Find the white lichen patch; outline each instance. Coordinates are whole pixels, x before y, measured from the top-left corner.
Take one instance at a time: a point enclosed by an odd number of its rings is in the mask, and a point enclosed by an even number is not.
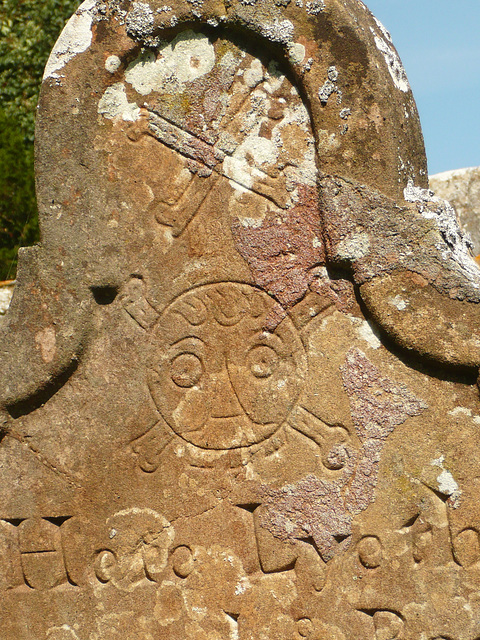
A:
[[[154,91],[159,90],[168,82],[170,88],[180,90],[185,83],[190,82],[210,72],[215,64],[215,52],[213,46],[205,35],[189,30],[180,33],[173,41],[158,49],[157,56],[151,51],[144,53],[128,66],[125,76],[127,82],[132,85],[135,90],[142,95],[147,95]]]
[[[367,320],[363,320],[357,328],[357,333],[361,339],[365,340],[369,344],[371,348],[375,349],[379,349],[381,346],[381,342],[375,329]]]
[[[327,75],[328,75],[328,79],[334,82],[336,82],[338,78],[339,74],[337,69],[336,66],[333,65],[329,67]]]
[[[319,148],[322,153],[326,153],[335,151],[340,147],[340,143],[336,136],[336,134],[327,130],[319,129],[317,131],[319,143]]]
[[[336,253],[339,258],[343,260],[354,261],[362,258],[367,255],[370,248],[370,240],[368,234],[364,232],[356,234],[347,237],[338,244],[337,247]]]
[[[472,416],[472,412],[469,408],[458,406],[448,412],[448,415],[454,416],[466,415],[464,416],[470,417]]]
[[[263,218],[257,218],[238,216],[238,219],[241,225],[246,228],[258,228],[262,226],[263,222]]]
[[[327,74],[327,79],[318,92],[319,98],[322,104],[326,104],[329,98],[333,93],[337,93],[341,100],[341,94],[336,83],[339,75],[338,71],[334,65],[329,67]]]
[[[178,457],[184,457],[185,455],[185,447],[182,445],[177,443],[174,448],[175,455]]]
[[[419,211],[424,218],[434,220],[444,243],[438,243],[437,247],[442,253],[444,259],[453,259],[468,278],[471,285],[477,289],[480,288],[479,269],[471,254],[471,241],[468,235],[461,232],[455,211],[451,204],[447,201],[434,195],[433,191],[415,186],[411,178],[403,192],[405,201],[417,204]]]
[[[272,138],[282,159],[289,165],[285,168],[286,184],[287,190],[293,192],[295,185],[302,184],[314,187],[316,183],[317,173],[315,158],[315,147],[313,138],[309,130],[310,119],[304,105],[300,103],[296,106],[285,109],[283,118],[274,128],[272,132]],[[302,145],[298,145],[298,140],[302,140]]]
[[[320,89],[318,93],[320,101],[325,105],[329,98],[335,91],[335,86],[333,82],[327,79]]]
[[[411,89],[402,63],[390,40],[387,39],[382,33],[382,37],[375,33],[374,29],[371,29],[377,48],[382,54],[385,60],[389,72],[392,78],[395,87],[403,92],[407,92]]]
[[[442,455],[439,458],[432,460],[431,465],[439,468],[441,471],[437,477],[438,489],[440,493],[450,497],[450,503],[453,508],[457,508],[459,506],[460,502],[461,491],[451,472],[446,469],[444,465],[445,457],[446,456]]]
[[[64,624],[64,625],[53,627],[48,630],[46,636],[46,640],[79,640],[77,635],[74,630],[70,625]]]
[[[393,298],[389,299],[388,302],[391,306],[394,306],[397,310],[402,311],[406,309],[409,303],[403,299],[400,295],[398,295]]]
[[[121,61],[119,57],[115,55],[111,55],[106,59],[105,64],[105,68],[108,72],[113,74],[114,73],[119,69],[121,65]]]
[[[373,18],[377,26],[381,32],[383,36],[388,42],[393,43],[392,40],[391,36],[389,32],[380,20],[378,20],[374,15]]]
[[[248,578],[249,577],[242,577],[238,583],[236,584],[235,591],[235,595],[239,595],[245,593],[247,589],[251,588],[251,584]]]
[[[443,201],[435,196],[434,191],[416,186],[411,178],[408,182],[407,186],[404,190],[404,197],[407,202],[415,202],[419,201],[424,202],[439,202]]]
[[[275,163],[277,155],[276,149],[272,141],[262,137],[254,135],[250,135],[238,146],[234,154],[230,157],[226,157],[223,166],[225,175],[233,181],[232,185],[235,189],[241,184],[249,189],[252,188],[255,178],[265,178],[266,174],[259,169],[263,165],[271,165]]]
[[[251,63],[249,68],[244,71],[243,78],[246,85],[253,88],[259,84],[263,80],[264,76],[263,67],[259,59],[254,58]]]
[[[128,34],[138,38],[147,37],[152,33],[154,25],[154,15],[152,10],[148,4],[143,2],[134,2],[131,11],[127,14],[126,21],[127,32]]]
[[[325,10],[325,4],[324,0],[311,0],[313,1],[308,1],[305,6],[306,10],[306,12],[310,15],[316,16]]]
[[[98,107],[98,113],[109,119],[113,119],[120,116],[125,121],[136,121],[140,116],[140,109],[136,103],[129,103],[127,98],[125,86],[120,81],[107,88],[99,102]]]
[[[306,51],[305,46],[300,43],[294,43],[289,46],[288,52],[289,50],[289,57],[290,61],[294,64],[300,64],[305,60]]]
[[[267,72],[265,76],[266,81],[264,86],[266,90],[269,94],[275,93],[282,85],[286,77],[280,71],[278,63],[274,59],[269,63]]]
[[[307,60],[303,67],[303,72],[305,72],[310,71],[313,65],[314,61],[315,60],[311,57],[307,59]]]
[[[275,19],[274,22],[267,22],[261,25],[261,31],[263,36],[275,42],[279,42],[285,44],[287,44],[293,41],[294,30],[294,26],[292,22],[288,20],[281,20]]]
[[[55,45],[50,55],[45,68],[43,79],[45,81],[48,77],[56,78],[60,77],[55,73],[61,69],[78,54],[82,53],[90,47],[92,40],[92,24],[94,15],[93,10],[95,6],[95,0],[85,0],[67,23]]]
[[[471,409],[464,407],[458,406],[448,412],[448,416],[449,415],[453,417],[457,417],[464,416],[472,419],[473,424],[480,425],[480,415],[474,415]]]
[[[233,137],[221,140],[221,147],[227,154],[223,162],[222,173],[231,180],[231,186],[239,192],[254,188],[257,181],[272,185],[270,175],[272,167],[279,164],[284,166],[285,185],[288,196],[287,200],[279,206],[290,208],[296,201],[299,185],[315,186],[316,181],[315,146],[311,133],[309,115],[303,104],[299,101],[293,105],[287,105],[286,99],[276,94],[286,80],[275,65],[269,65],[268,71],[261,71],[259,65],[250,65],[243,75],[242,91],[254,81],[264,80],[250,93],[242,119],[242,130],[243,140],[237,143]],[[274,107],[278,115],[269,137],[265,137],[261,132],[264,125],[271,126],[269,114]]]

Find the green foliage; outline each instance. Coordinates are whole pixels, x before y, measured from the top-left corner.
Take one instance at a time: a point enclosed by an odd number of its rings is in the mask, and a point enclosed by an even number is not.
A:
[[[33,174],[33,145],[25,142],[24,138],[15,118],[9,117],[0,111],[0,280],[7,279],[15,275],[16,256],[19,246],[31,244],[38,240],[38,224],[36,216],[36,204]]]
[[[33,158],[33,145],[35,112],[43,70],[51,50],[66,21],[79,5],[78,0],[0,0],[0,280],[15,277],[17,247],[34,243],[39,240],[37,213],[34,189]]]

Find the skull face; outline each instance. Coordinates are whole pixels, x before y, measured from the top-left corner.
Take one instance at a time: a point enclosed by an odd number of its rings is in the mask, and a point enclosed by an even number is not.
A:
[[[166,421],[175,432],[190,443],[206,449],[228,449],[247,446],[260,442],[274,433],[285,420],[299,395],[306,372],[306,359],[302,343],[290,319],[285,317],[273,332],[265,331],[264,327],[268,316],[279,315],[284,311],[270,296],[249,285],[234,283],[204,285],[184,294],[167,307],[155,328],[155,359],[149,370],[149,386],[156,405]]]

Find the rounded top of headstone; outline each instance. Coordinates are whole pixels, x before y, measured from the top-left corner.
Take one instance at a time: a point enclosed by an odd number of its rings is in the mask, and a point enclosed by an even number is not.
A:
[[[314,186],[316,173],[339,176],[366,185],[399,200],[409,180],[427,187],[426,159],[417,111],[405,73],[387,31],[358,0],[346,3],[332,0],[179,1],[164,6],[160,1],[115,3],[86,0],[68,23],[53,50],[46,67],[37,118],[36,145],[37,190],[42,240],[49,250],[84,256],[81,281],[91,286],[113,286],[122,280],[118,270],[143,250],[148,223],[143,218],[152,200],[173,186],[162,176],[182,174],[168,149],[188,148],[190,171],[196,162],[199,176],[213,171],[244,184],[246,178],[234,150],[241,146],[244,160],[256,176],[269,173],[271,185],[262,187],[264,195],[273,199],[284,190],[272,184],[280,171],[288,177],[294,164],[303,175],[302,181]],[[281,144],[289,151],[272,158],[271,130],[288,102],[300,127],[311,127],[310,138],[286,137]],[[256,141],[246,139],[252,118],[258,120],[266,107],[269,124],[255,132]],[[146,177],[148,157],[156,164],[157,183]],[[269,105],[254,104],[256,91],[269,96]],[[156,130],[161,145],[145,142],[145,135]],[[241,96],[251,101],[253,112],[242,111]],[[124,155],[113,161],[113,156],[121,146]],[[223,108],[224,121],[216,117]],[[232,129],[226,121],[235,117]],[[68,255],[62,268],[68,270]]]
[[[105,118],[139,121],[143,107],[149,108],[161,97],[157,90],[162,85],[163,103],[168,100],[171,113],[182,111],[188,117],[184,96],[197,80],[211,72],[216,62],[212,44],[221,34],[227,34],[280,64],[298,90],[310,114],[315,138],[318,168],[322,173],[350,178],[393,197],[401,197],[409,179],[421,186],[427,187],[426,161],[417,111],[403,67],[387,31],[358,0],[346,3],[335,0],[291,1],[257,0],[222,3],[211,0],[195,2],[173,2],[167,6],[156,0],[118,4],[86,0],[70,20],[53,51],[46,67],[37,128],[40,209],[45,220],[52,198],[52,184],[75,181],[80,192],[87,187],[96,193],[104,189],[98,140],[109,136]],[[186,61],[165,91],[169,70],[182,55]],[[201,108],[198,102],[189,106],[193,115]],[[53,158],[64,157],[60,167]],[[98,196],[89,205],[94,209]]]
[[[75,290],[118,290],[132,275],[150,273],[152,305],[160,312],[166,303],[164,290],[178,296],[190,285],[199,286],[216,280],[258,282],[288,311],[311,285],[312,266],[326,263],[351,272],[374,318],[403,345],[422,351],[425,335],[409,326],[410,311],[395,321],[401,332],[397,337],[382,293],[374,293],[381,278],[393,274],[392,295],[404,286],[400,272],[422,273],[437,295],[478,302],[476,275],[462,239],[454,251],[442,234],[449,212],[425,219],[422,209],[428,182],[426,159],[417,110],[406,75],[388,32],[359,0],[177,0],[166,6],[158,0],[126,3],[85,1],[68,23],[51,54],[45,72],[37,122],[37,185],[43,245],[57,261],[51,268],[64,272]],[[405,227],[393,233],[404,217],[411,221],[410,236],[422,235],[425,225],[434,226],[431,243],[421,242],[417,252],[403,251]],[[454,355],[435,338],[426,350],[430,357],[462,363],[467,356],[460,337]],[[231,220],[208,230],[194,225],[199,210],[229,210]],[[293,252],[277,226],[283,223],[304,231]],[[437,276],[443,241],[451,258],[447,276]],[[275,256],[296,254],[302,266],[291,271]],[[188,249],[171,251],[176,238],[192,235]]]

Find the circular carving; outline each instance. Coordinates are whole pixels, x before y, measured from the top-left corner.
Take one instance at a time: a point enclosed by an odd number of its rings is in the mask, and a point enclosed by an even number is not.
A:
[[[465,568],[471,567],[480,561],[480,546],[479,535],[477,531],[473,529],[465,529],[458,534],[454,540],[453,546],[454,548],[454,556],[458,564],[459,564]]]
[[[153,398],[164,419],[177,434],[187,441],[202,448],[222,450],[248,446],[262,441],[273,434],[287,418],[301,391],[306,372],[306,356],[298,332],[279,304],[264,292],[247,284],[228,282],[201,286],[181,295],[164,310],[154,330],[153,336],[156,346],[154,356],[149,364],[149,386]],[[272,318],[279,318],[276,328],[270,332],[265,329]]]
[[[171,364],[171,378],[176,385],[182,388],[190,388],[194,386],[199,382],[203,372],[200,359],[196,355],[189,353],[182,353],[174,358]]]
[[[382,547],[378,538],[374,536],[367,536],[360,540],[357,546],[357,550],[360,562],[365,567],[369,569],[375,569],[380,565],[383,558]]]
[[[328,453],[324,461],[324,465],[331,470],[339,470],[344,468],[348,460],[349,456],[346,446],[342,443],[343,444],[337,444],[332,447]]]
[[[113,552],[109,550],[103,550],[98,553],[95,559],[94,568],[95,574],[99,581],[103,583],[106,583],[110,581],[113,572],[117,564],[116,558]]]
[[[268,346],[264,345],[260,345],[252,348],[249,354],[248,359],[249,368],[252,374],[257,378],[268,378],[273,374],[279,362],[279,357],[275,350]]]
[[[178,577],[182,578],[186,578],[193,571],[194,565],[194,560],[193,555],[189,547],[185,546],[178,546],[174,551],[172,555],[172,566],[173,570]]]
[[[312,636],[314,629],[313,623],[312,623],[311,619],[307,618],[302,618],[297,621],[297,630],[299,634],[302,638],[306,638],[308,639]]]

